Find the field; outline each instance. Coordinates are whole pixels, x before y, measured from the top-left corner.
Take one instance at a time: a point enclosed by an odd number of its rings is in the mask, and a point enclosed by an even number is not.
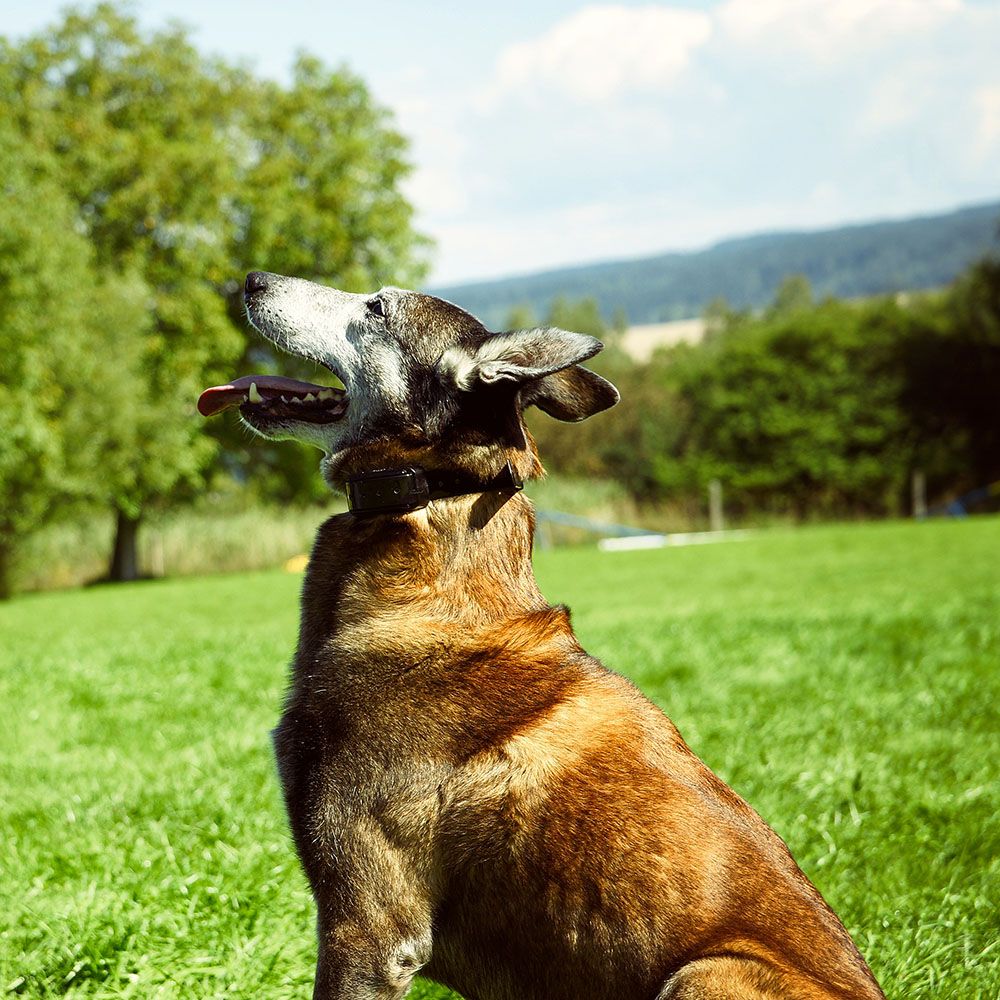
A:
[[[826,527],[765,532],[744,541],[694,548],[603,555],[586,548],[545,551],[536,558],[538,576],[549,599],[570,604],[583,645],[632,679],[672,716],[693,748],[769,820],[846,923],[890,997],[979,1000],[1000,996],[1000,669],[1000,518]],[[32,595],[0,607],[0,700],[6,706],[0,748],[0,898],[0,995],[183,998],[309,996],[313,963],[312,906],[286,831],[267,735],[277,716],[296,627],[298,575],[264,572]],[[433,986],[417,984],[415,997],[447,996]]]

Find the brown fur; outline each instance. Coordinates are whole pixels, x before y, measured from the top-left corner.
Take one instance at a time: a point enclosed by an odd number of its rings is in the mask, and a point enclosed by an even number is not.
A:
[[[319,531],[305,585],[298,650],[284,715],[273,736],[294,839],[317,900],[319,945],[316,1000],[392,1000],[403,996],[418,968],[471,1000],[841,1000],[882,995],[844,929],[765,822],[691,753],[670,721],[633,687],[580,649],[565,609],[549,607],[537,588],[531,568],[532,510],[525,498],[488,492],[441,500],[408,515],[332,518]],[[526,480],[542,471],[521,413],[532,404],[559,420],[580,421],[615,404],[618,390],[581,364],[602,347],[594,338],[552,328],[493,334],[462,309],[426,295],[394,288],[358,296],[289,277],[254,272],[244,293],[251,322],[279,346],[332,368],[345,382],[347,404],[301,419],[292,403],[244,399],[243,420],[264,436],[299,438],[322,447],[324,473],[334,487],[358,473],[416,465],[490,480],[509,461]]]
[[[343,514],[321,527],[303,593],[303,618],[293,684],[275,742],[293,833],[320,910],[317,998],[400,998],[417,969],[474,1000],[789,998],[874,998],[883,996],[843,928],[767,825],[691,753],[672,724],[632,686],[584,653],[573,635],[567,611],[545,604],[529,567],[533,516],[526,500],[485,494],[447,500],[402,517],[362,520]],[[512,456],[523,464],[533,448]]]

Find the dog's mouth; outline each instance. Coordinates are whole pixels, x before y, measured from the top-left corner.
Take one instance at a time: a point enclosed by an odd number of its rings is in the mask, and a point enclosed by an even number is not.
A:
[[[291,420],[319,424],[332,423],[342,418],[347,410],[348,402],[345,390],[306,382],[280,376],[250,375],[239,378],[228,384],[208,388],[201,393],[198,402],[198,409],[203,416],[210,416],[238,406],[242,415],[253,423],[277,423]]]

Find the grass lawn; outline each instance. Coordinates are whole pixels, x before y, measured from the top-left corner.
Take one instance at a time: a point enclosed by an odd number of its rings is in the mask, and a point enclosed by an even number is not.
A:
[[[632,679],[671,715],[695,751],[770,821],[849,928],[890,997],[975,1000],[1000,997],[1000,518],[824,527],[761,534],[745,541],[695,548],[610,554],[584,549],[546,551],[535,560],[543,589],[552,601],[569,603],[583,645]],[[287,833],[267,735],[277,716],[296,632],[299,577],[270,572],[26,596],[0,608],[0,701],[5,706],[0,754],[0,899],[0,995],[163,998],[309,997],[314,953],[311,902]],[[415,997],[447,996],[433,986],[417,984]]]

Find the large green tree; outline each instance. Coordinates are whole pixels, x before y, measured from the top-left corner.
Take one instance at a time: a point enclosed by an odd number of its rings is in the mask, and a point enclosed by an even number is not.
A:
[[[59,26],[2,51],[13,91],[3,96],[27,142],[49,154],[50,180],[64,191],[75,207],[75,225],[89,240],[101,276],[112,281],[128,274],[144,288],[150,322],[129,332],[140,341],[144,391],[118,401],[133,419],[106,464],[94,470],[93,492],[113,506],[118,522],[111,571],[112,578],[127,579],[137,576],[136,533],[144,508],[195,477],[211,451],[192,418],[191,402],[210,371],[237,355],[241,344],[217,288],[228,275],[228,246],[233,225],[229,206],[236,189],[235,168],[226,146],[225,131],[232,93],[227,72],[205,61],[177,29],[144,38],[133,20],[114,7],[103,5],[88,13],[70,12]],[[119,361],[110,351],[102,357],[110,375]],[[94,391],[107,391],[100,380]]]
[[[913,459],[906,440],[906,421],[899,402],[902,380],[896,360],[898,345],[911,323],[909,315],[891,302],[862,307],[830,302],[811,308],[778,309],[758,322],[739,324],[732,333],[699,350],[681,351],[665,375],[685,404],[686,421],[679,439],[674,475],[692,489],[702,489],[713,477],[724,481],[734,503],[748,507],[784,507],[799,515],[845,512],[897,513]]]
[[[141,389],[132,339],[121,336],[124,330],[141,331],[146,320],[145,303],[135,282],[125,277],[102,278],[94,266],[92,247],[75,228],[75,209],[69,198],[47,177],[46,160],[6,123],[0,126],[0,380],[0,597],[10,596],[15,556],[21,539],[54,514],[92,496],[94,480],[116,461],[111,446],[122,437],[123,412],[116,399],[130,397]],[[106,375],[105,365],[109,357],[114,363]]]
[[[0,42],[0,94],[15,129],[28,146],[44,155],[46,183],[63,193],[72,209],[71,228],[89,241],[98,283],[126,290],[119,301],[143,301],[148,319],[125,332],[142,377],[119,401],[118,440],[106,442],[106,460],[90,480],[93,497],[113,507],[117,528],[111,578],[129,578],[137,575],[136,534],[144,510],[195,490],[218,447],[195,414],[194,402],[202,386],[230,377],[248,353],[266,350],[248,337],[238,297],[239,278],[249,267],[285,271],[354,287],[418,276],[416,235],[398,183],[406,175],[405,146],[357,78],[301,58],[289,87],[267,81],[199,54],[181,27],[145,34],[124,8],[103,4],[87,12],[71,11],[53,28],[16,44]],[[275,450],[270,463],[275,492],[287,498],[302,492],[305,464],[280,458]],[[109,384],[120,361],[111,330],[102,357]],[[252,459],[231,436],[230,467]]]

